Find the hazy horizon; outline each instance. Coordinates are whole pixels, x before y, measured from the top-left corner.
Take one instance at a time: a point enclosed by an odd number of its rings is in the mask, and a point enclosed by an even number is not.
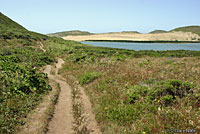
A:
[[[154,30],[164,30],[168,31],[173,29],[179,27],[194,25],[200,25],[200,20],[199,16],[200,8],[199,9],[200,1],[198,0],[170,0],[166,1],[152,0],[147,1],[145,0],[126,0],[122,1],[110,0],[104,0],[100,1],[88,0],[83,1],[79,0],[73,1],[63,1],[65,0],[51,1],[45,0],[41,1],[37,0],[31,1],[27,1],[23,0],[19,1],[14,1],[8,0],[6,1],[2,1],[0,7],[2,13],[9,17],[23,26],[29,30],[45,34],[66,31],[76,30],[87,31],[93,33],[117,32],[126,31],[137,31],[141,33],[148,33]]]

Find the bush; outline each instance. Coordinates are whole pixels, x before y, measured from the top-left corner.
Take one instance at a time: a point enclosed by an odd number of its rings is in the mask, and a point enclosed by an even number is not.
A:
[[[82,75],[78,78],[80,84],[82,85],[87,84],[93,81],[99,77],[100,75],[101,77],[101,74],[97,72],[88,72]]]
[[[167,105],[171,104],[176,98],[177,97],[181,98],[186,96],[191,93],[193,93],[193,89],[196,87],[191,83],[187,82],[184,82],[180,80],[168,80],[164,81],[155,82],[152,86],[152,82],[151,84],[151,87],[139,85],[133,86],[135,87],[130,87],[127,91],[125,95],[127,98],[124,103],[133,104],[134,104],[137,102],[141,102],[141,100],[145,102],[152,102],[155,100],[159,100],[160,103]]]

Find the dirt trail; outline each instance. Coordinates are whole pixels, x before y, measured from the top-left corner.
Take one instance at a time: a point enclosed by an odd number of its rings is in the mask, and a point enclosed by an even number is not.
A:
[[[58,69],[62,67],[62,64],[64,64],[64,61],[60,58],[58,58],[58,62],[56,65],[55,75],[50,74],[52,67],[51,65],[47,65],[44,71],[44,73],[47,73],[49,78],[50,79],[56,82],[60,85],[60,93],[58,99],[58,103],[56,104],[54,113],[53,117],[48,126],[48,130],[47,134],[72,134],[76,132],[76,129],[74,132],[73,128],[74,130],[74,120],[73,115],[72,106],[74,103],[72,97],[72,93],[73,89],[65,82],[63,77],[59,75],[58,74]],[[85,94],[84,89],[79,86],[78,89],[79,90],[81,94],[80,98],[76,98],[81,100],[83,103],[84,114],[86,117],[86,121],[84,122],[88,122],[86,127],[89,129],[91,134],[101,134],[101,132],[99,128],[95,119],[95,115],[93,114],[91,104],[89,99],[87,95]]]
[[[56,103],[54,114],[52,119],[50,123],[48,128],[50,130],[46,133],[51,134],[71,134],[73,133],[72,126],[73,121],[72,108],[71,93],[71,89],[69,85],[64,81],[57,78],[57,77],[50,74],[51,70],[51,66],[49,65],[47,65],[44,71],[44,72],[48,74],[49,78],[55,81],[60,84],[61,91],[60,92],[60,96],[59,94],[57,105]],[[62,65],[64,62],[63,60],[59,58],[58,61],[58,63],[56,65],[56,75],[58,75],[58,69],[62,67]]]
[[[40,42],[39,41],[40,47],[40,49],[44,52],[46,52],[45,48],[44,50],[44,45]]]
[[[93,131],[89,132],[92,134],[101,134],[100,128],[97,126],[97,122],[96,122],[94,113],[92,111],[92,105],[88,97],[85,93],[83,88],[79,86],[80,92],[82,96],[81,95],[83,102],[84,108],[84,112],[87,118],[88,122],[88,128]]]

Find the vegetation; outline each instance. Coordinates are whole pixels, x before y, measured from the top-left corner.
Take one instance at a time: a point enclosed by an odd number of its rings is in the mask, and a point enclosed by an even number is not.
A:
[[[54,57],[59,56],[65,59],[66,63],[62,70],[63,77],[69,78],[73,75],[85,89],[91,100],[98,123],[104,133],[118,133],[122,134],[135,133],[167,133],[169,129],[193,129],[200,131],[199,125],[200,111],[200,70],[200,51],[187,51],[183,50],[171,51],[136,51],[121,49],[106,48],[89,46],[73,41],[66,41],[60,38],[50,37],[32,32],[27,30],[2,14],[0,14],[0,93],[0,133],[14,133],[15,127],[24,124],[23,119],[39,103],[43,95],[52,89],[48,83],[47,75],[41,72],[40,68],[55,61]],[[80,101],[73,104],[74,113],[76,116],[76,125],[80,123],[79,121],[83,119],[82,113],[78,113],[83,109],[79,103]],[[72,99],[76,102],[75,97],[80,92],[74,89]],[[79,132],[87,131],[89,133],[90,130],[85,130],[85,123]],[[45,53],[40,48],[40,44],[44,44]]]
[[[137,31],[123,31],[120,33],[138,33],[139,35],[139,32]]]
[[[51,88],[48,83],[48,76],[40,71],[40,67],[41,67],[54,61],[54,59],[50,53],[45,53],[39,49],[39,42],[43,41],[47,36],[28,31],[20,25],[0,13],[0,104],[0,133],[14,133],[16,126],[24,124],[23,120],[31,110],[33,110],[40,101],[43,95],[52,89]]]
[[[200,81],[199,63],[200,55],[200,51],[186,51],[182,50],[172,51],[135,51],[120,49],[115,49],[98,47],[84,46],[76,46],[66,54],[66,64],[64,66],[61,74],[68,79],[71,78],[67,76],[73,75],[78,79],[80,84],[85,87],[87,93],[90,97],[97,120],[103,133],[120,133],[125,134],[130,133],[167,133],[171,129],[194,129],[199,132],[199,119],[200,115],[199,111],[200,105],[200,89],[199,85]],[[96,77],[92,74],[93,72],[101,74],[101,77]]]
[[[71,36],[84,35],[92,35],[92,33],[85,31],[73,30],[71,31],[66,31],[62,32],[52,33],[48,34],[48,36],[55,37],[60,37]]]
[[[90,83],[91,82],[98,78],[100,75],[100,73],[94,72],[89,72],[85,73],[85,74],[80,76],[79,78],[79,82],[81,85]]]
[[[161,33],[167,33],[167,31],[163,30],[155,30],[151,32],[149,32],[154,34]]]
[[[130,33],[141,34],[137,31],[124,31],[120,32],[108,32],[108,34],[119,33],[132,34]]]
[[[184,27],[180,27],[172,30],[170,31],[177,31],[190,32],[200,35],[200,26],[188,26]]]

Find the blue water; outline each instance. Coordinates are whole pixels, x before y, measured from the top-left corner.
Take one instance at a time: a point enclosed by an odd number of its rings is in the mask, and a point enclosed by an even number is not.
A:
[[[117,42],[87,42],[85,41],[80,43],[87,44],[97,46],[103,47],[118,48],[134,50],[138,51],[141,50],[193,50],[200,51],[200,43],[133,43]]]

